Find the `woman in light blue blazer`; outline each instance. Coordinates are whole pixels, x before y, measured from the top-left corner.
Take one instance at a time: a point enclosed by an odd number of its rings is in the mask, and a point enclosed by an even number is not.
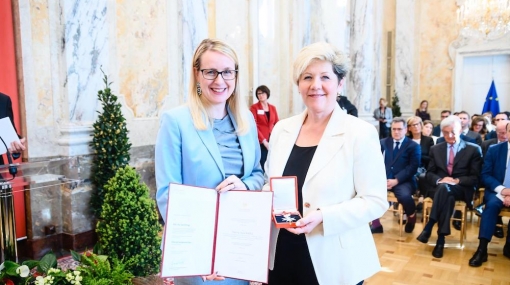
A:
[[[160,213],[166,219],[169,182],[210,188],[214,188],[220,192],[232,190],[254,190],[261,189],[264,181],[263,174],[260,164],[260,150],[257,134],[257,130],[253,117],[244,103],[238,88],[238,59],[234,49],[220,40],[204,39],[197,48],[193,57],[189,93],[189,103],[168,111],[162,114],[160,128],[155,147],[155,164],[157,191],[156,197]],[[205,280],[215,280],[214,284],[249,285],[248,281],[229,279],[214,274],[210,276],[175,278],[175,285],[203,284]]]

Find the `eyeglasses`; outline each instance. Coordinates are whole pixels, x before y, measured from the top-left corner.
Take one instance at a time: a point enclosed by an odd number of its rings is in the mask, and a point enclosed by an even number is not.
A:
[[[216,79],[219,74],[221,74],[222,78],[225,80],[232,80],[236,78],[237,70],[225,70],[221,72],[218,71],[214,69],[201,69],[200,71],[205,79],[212,80]]]
[[[416,127],[422,125],[420,123],[417,123],[409,125],[412,127]]]

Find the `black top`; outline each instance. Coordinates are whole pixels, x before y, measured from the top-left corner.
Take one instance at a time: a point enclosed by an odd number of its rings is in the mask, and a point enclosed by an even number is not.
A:
[[[303,215],[303,206],[302,189],[307,173],[315,152],[318,146],[306,147],[302,147],[294,145],[284,170],[283,172],[283,176],[297,176],[298,198],[298,210],[301,215]],[[285,230],[281,230],[279,233],[279,239],[282,238],[286,240],[291,239],[294,241],[302,241],[306,242],[305,235],[296,235]]]
[[[424,121],[427,120],[431,120],[430,114],[426,111],[421,111],[420,109],[416,109],[415,115],[421,118],[423,122]]]
[[[265,111],[265,115],[266,115],[268,122],[270,118],[270,112],[269,111]]]

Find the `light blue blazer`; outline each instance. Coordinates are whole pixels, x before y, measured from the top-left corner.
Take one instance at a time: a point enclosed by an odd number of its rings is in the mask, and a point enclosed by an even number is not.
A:
[[[176,183],[210,188],[214,188],[226,178],[222,160],[212,129],[201,131],[197,130],[194,126],[188,105],[184,105],[162,113],[160,127],[155,147],[155,168],[157,192],[156,197],[160,213],[166,222],[166,217],[168,197],[168,183]],[[246,115],[250,122],[250,129],[248,133],[238,137],[242,151],[244,175],[240,178],[250,190],[261,190],[264,181],[263,174],[260,164],[260,146],[258,141],[256,125],[252,115],[247,111]],[[231,118],[235,129],[237,130],[237,124],[228,107],[227,111]]]

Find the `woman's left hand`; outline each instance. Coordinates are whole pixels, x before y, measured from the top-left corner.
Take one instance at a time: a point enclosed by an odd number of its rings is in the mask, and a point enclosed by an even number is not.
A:
[[[322,223],[323,219],[322,212],[319,210],[317,210],[312,212],[305,217],[296,222],[296,228],[286,228],[288,231],[297,235],[304,233],[307,234],[311,232],[315,227],[321,223]]]
[[[215,189],[220,193],[221,193],[232,190],[247,190],[246,186],[237,176],[233,175],[232,175],[228,177],[218,185]]]

